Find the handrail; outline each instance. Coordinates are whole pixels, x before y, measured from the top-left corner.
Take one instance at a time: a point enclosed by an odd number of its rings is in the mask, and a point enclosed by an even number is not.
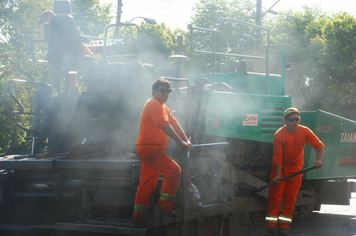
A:
[[[13,98],[18,106],[20,111],[13,111],[14,119],[16,114],[17,115],[33,115],[35,118],[35,115],[40,115],[41,111],[36,109],[39,109],[35,105],[34,112],[24,112],[24,110],[23,106],[14,94],[11,89],[12,84],[14,83],[18,83],[31,85],[37,89],[41,88],[49,90],[48,89],[52,86],[50,85],[38,82],[22,80],[18,79],[12,79],[7,82],[7,90],[12,98]],[[23,130],[27,132],[31,132],[35,131],[33,129],[29,129],[18,123],[15,118],[15,123],[12,135],[12,138],[11,143],[9,147],[4,153],[0,153],[0,156],[5,156],[10,153],[14,146],[16,140],[17,132],[17,128],[21,128]],[[33,137],[32,145],[31,154],[33,154],[34,146],[35,136],[31,136]],[[31,124],[34,125],[34,123]]]
[[[8,155],[12,150],[16,141],[16,136],[18,124],[17,123],[14,125],[14,129],[13,130],[11,142],[9,147],[4,153],[0,153],[0,157],[2,157]]]
[[[7,90],[12,98],[13,98],[18,105],[20,110],[19,112],[14,111],[16,112],[13,113],[29,114],[33,114],[31,113],[25,113],[22,105],[16,97],[11,90],[11,86],[13,83],[17,83],[28,84],[32,85],[37,88],[42,88],[40,87],[47,89],[51,86],[50,85],[38,82],[24,80],[16,79],[12,79],[7,82]]]
[[[188,203],[187,196],[187,187],[185,183],[187,182],[185,171],[186,163],[185,159],[190,159],[190,153],[188,150],[186,153],[186,158],[182,158],[182,149],[180,149],[180,156],[182,172],[183,172],[182,176],[182,180],[183,198],[184,199],[183,204],[183,211],[184,231],[184,236],[187,236],[187,215],[189,210],[187,207]],[[230,146],[230,143],[226,142],[219,142],[217,143],[196,144],[192,146],[198,148],[203,147],[225,146],[224,145]],[[233,192],[232,171],[232,164],[231,159],[229,156],[230,165],[229,163],[230,181],[230,186],[231,202],[233,198]]]
[[[187,98],[189,98],[191,94],[191,86],[189,80],[186,78],[176,78],[161,76],[162,79],[165,79],[169,81],[184,82],[186,82],[187,86],[186,90],[188,91],[187,94]],[[184,89],[178,88],[176,89],[181,90],[182,90]]]
[[[125,26],[125,28],[124,29],[131,26],[134,27],[136,27],[137,31],[136,43],[137,47],[137,52],[136,56],[138,59],[139,45],[139,38],[140,34],[139,30],[139,26],[135,24],[131,23],[121,23],[121,22],[119,23],[111,24],[106,27],[104,37],[104,46],[103,50],[102,55],[103,58],[107,58],[106,53],[107,55],[107,44],[108,38],[107,40],[108,34],[108,29],[112,27],[116,27]]]
[[[35,55],[34,43],[45,43],[45,40],[43,39],[31,39],[31,54],[32,60],[33,60],[38,63],[48,63],[48,60],[38,60]]]
[[[253,24],[235,19],[231,18],[226,18],[214,29],[210,29],[198,27],[194,27],[189,23],[188,28],[190,31],[190,46],[192,51],[198,53],[203,54],[207,54],[212,55],[212,85],[214,89],[215,69],[215,56],[226,56],[244,58],[263,60],[267,63],[265,64],[266,68],[266,94],[270,93],[269,92],[269,65],[268,58],[269,56],[268,51],[270,47],[270,32],[269,28]],[[236,54],[220,52],[216,52],[216,41],[215,41],[217,33],[224,23],[230,21],[249,26],[257,29],[267,31],[267,43],[266,54],[264,57],[244,54]],[[213,47],[211,51],[197,50],[194,47],[193,40],[194,42],[193,33],[194,30],[203,32],[207,32],[211,33],[213,43]]]

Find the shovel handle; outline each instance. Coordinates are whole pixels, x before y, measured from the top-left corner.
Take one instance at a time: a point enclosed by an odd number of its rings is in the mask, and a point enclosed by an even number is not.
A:
[[[283,181],[293,177],[302,173],[309,171],[313,169],[315,169],[315,167],[313,166],[309,166],[311,167],[308,167],[304,169],[302,169],[302,170],[287,176],[283,178],[282,177],[280,181]]]
[[[302,173],[309,171],[313,169],[315,169],[315,167],[313,166],[309,166],[311,167],[308,167],[292,174],[284,177],[279,180],[282,181],[283,181],[293,177]],[[271,183],[265,185],[260,188],[260,190],[262,190],[271,186],[275,184],[275,182],[271,182]]]

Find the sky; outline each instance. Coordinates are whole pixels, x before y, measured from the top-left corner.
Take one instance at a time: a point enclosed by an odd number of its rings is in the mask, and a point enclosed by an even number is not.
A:
[[[178,28],[186,29],[193,14],[192,7],[200,0],[122,0],[122,10],[121,21],[123,22],[128,21],[137,16],[151,18],[155,19],[159,23],[163,23],[172,29]],[[311,6],[320,6],[325,11],[331,13],[336,13],[342,11],[356,16],[356,0],[280,0],[272,9],[275,11],[282,11],[291,8],[295,11],[300,10],[304,5]],[[262,7],[265,11],[275,4],[278,0],[266,0],[262,0]],[[100,2],[105,3],[109,2],[113,4],[113,15],[116,15],[117,4],[118,0],[100,0]],[[140,24],[141,19],[136,19],[132,22],[135,23]]]

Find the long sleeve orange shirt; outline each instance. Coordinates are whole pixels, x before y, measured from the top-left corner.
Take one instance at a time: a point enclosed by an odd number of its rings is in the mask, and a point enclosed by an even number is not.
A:
[[[299,125],[295,133],[288,133],[284,126],[277,130],[274,136],[273,145],[273,151],[274,153],[272,161],[273,165],[281,165],[285,169],[298,171],[302,169],[303,165],[304,149],[305,143],[307,143],[315,149],[321,148],[325,146],[320,140],[309,128],[305,126]]]
[[[162,105],[159,101],[154,98],[150,98],[145,104],[143,108],[140,120],[140,125],[138,137],[136,141],[136,147],[142,147],[153,148],[157,147],[162,148],[165,152],[169,140],[169,136],[164,133],[162,129],[166,125],[170,124],[174,127],[177,122],[176,118],[172,115],[168,107],[164,104]]]

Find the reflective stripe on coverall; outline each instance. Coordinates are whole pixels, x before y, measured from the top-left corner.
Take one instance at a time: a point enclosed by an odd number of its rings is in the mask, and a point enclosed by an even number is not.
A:
[[[289,230],[293,215],[295,202],[297,198],[298,192],[301,185],[302,179],[302,174],[296,176],[281,182],[278,186],[272,185],[269,190],[269,194],[267,211],[266,218],[266,228],[273,227],[277,228],[277,222],[278,224],[278,228],[283,228]],[[296,172],[295,170],[289,171],[282,169],[281,178]],[[281,212],[279,214],[279,209],[282,199],[282,195],[284,196],[283,200],[283,204]],[[273,170],[271,174],[270,180],[272,183],[275,173]]]
[[[140,180],[136,194],[135,201],[135,205],[133,219],[141,221],[147,220],[148,216],[149,198],[154,191],[160,174],[164,176],[162,183],[161,191],[159,199],[157,203],[158,207],[165,211],[172,211],[173,206],[181,174],[181,168],[173,159],[168,156],[162,148],[144,148],[136,147],[137,154],[141,161],[141,169]]]

